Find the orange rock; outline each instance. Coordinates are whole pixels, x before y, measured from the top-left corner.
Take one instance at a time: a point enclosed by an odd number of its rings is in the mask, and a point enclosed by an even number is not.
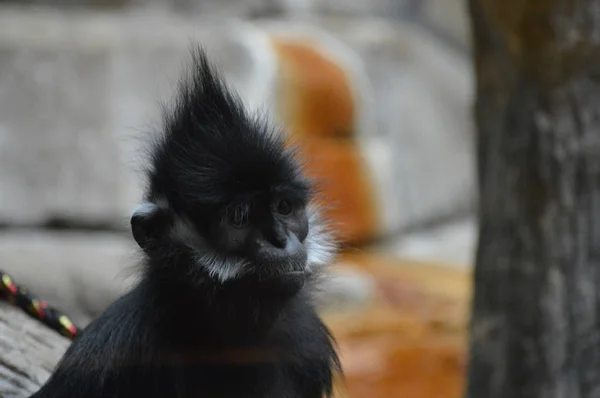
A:
[[[327,204],[326,216],[332,220],[339,239],[345,242],[355,244],[373,239],[379,229],[372,185],[367,175],[360,151],[355,140],[355,112],[356,103],[347,74],[336,61],[327,57],[309,43],[296,40],[277,38],[274,42],[280,65],[277,94],[278,111],[292,138],[302,149],[308,174],[320,181],[320,189],[323,201]]]
[[[293,133],[318,138],[331,138],[350,139],[354,138],[355,112],[355,102],[348,77],[341,66],[332,59],[328,58],[308,42],[277,38],[275,42],[275,47],[279,57],[281,68],[280,94],[284,105],[279,109],[286,119]]]

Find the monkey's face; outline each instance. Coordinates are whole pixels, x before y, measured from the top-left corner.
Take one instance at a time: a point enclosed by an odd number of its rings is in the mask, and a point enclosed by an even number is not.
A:
[[[210,210],[210,214],[203,214],[191,220],[198,232],[205,238],[207,246],[216,255],[197,265],[224,282],[239,279],[267,282],[278,282],[282,284],[300,287],[309,271],[307,238],[310,230],[305,198],[291,190],[289,191],[248,197],[223,205],[216,206]],[[206,220],[208,228],[202,227]]]
[[[307,249],[305,245],[309,230],[309,225],[305,202],[302,198],[286,192],[273,195],[266,195],[253,201],[240,201],[221,208],[217,216],[213,218],[207,237],[211,244],[217,251],[244,259],[247,263],[248,272],[263,276],[268,276],[297,271],[305,271],[307,264]]]
[[[223,81],[201,53],[196,55],[192,78],[182,80],[176,101],[165,111],[162,132],[151,142],[146,197],[147,203],[138,208],[131,220],[133,236],[150,258],[149,264],[193,281],[210,280],[223,284],[243,280],[269,284],[274,280],[300,280],[318,266],[329,262],[333,247],[324,226],[318,220],[317,213],[309,207],[312,185],[304,175],[295,143],[266,117],[246,111],[244,102]]]
[[[154,204],[148,203],[138,207],[131,220],[134,237],[140,246],[151,256],[155,258],[168,251],[165,247],[179,247],[189,251],[193,269],[180,270],[193,278],[209,277],[223,283],[247,280],[292,289],[299,288],[314,269],[329,262],[334,248],[315,208],[308,205],[308,198],[291,187],[252,195],[240,195],[239,199],[226,203],[206,204],[188,207],[185,212],[176,211],[163,199]]]

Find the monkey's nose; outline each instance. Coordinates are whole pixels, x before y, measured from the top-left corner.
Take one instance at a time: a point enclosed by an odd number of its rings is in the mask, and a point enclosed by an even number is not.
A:
[[[281,258],[281,259],[296,255],[302,248],[302,244],[293,233],[289,233],[289,234],[273,236],[259,244],[261,253],[273,258]]]
[[[290,234],[278,223],[274,223],[267,228],[262,231],[264,239],[268,242],[267,243],[278,249],[285,249],[288,243],[289,237]]]

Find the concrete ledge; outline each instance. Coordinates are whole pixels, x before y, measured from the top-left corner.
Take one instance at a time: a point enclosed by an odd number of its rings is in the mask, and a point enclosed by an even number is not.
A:
[[[1,269],[12,277],[16,283],[27,288],[36,295],[67,314],[79,327],[85,325],[125,291],[135,279],[136,249],[135,243],[126,237],[108,233],[63,233],[20,231],[0,233],[0,256],[2,260]]]

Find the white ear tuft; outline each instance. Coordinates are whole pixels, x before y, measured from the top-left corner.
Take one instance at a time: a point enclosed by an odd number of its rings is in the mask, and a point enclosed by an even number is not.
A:
[[[146,218],[153,214],[157,211],[159,207],[155,204],[150,202],[143,202],[134,209],[133,212],[132,217]]]
[[[321,218],[320,209],[314,205],[308,207],[309,223],[309,233],[306,240],[306,244],[308,257],[308,266],[320,267],[329,265],[333,261],[337,251],[337,247],[331,232],[328,228],[327,224]]]

